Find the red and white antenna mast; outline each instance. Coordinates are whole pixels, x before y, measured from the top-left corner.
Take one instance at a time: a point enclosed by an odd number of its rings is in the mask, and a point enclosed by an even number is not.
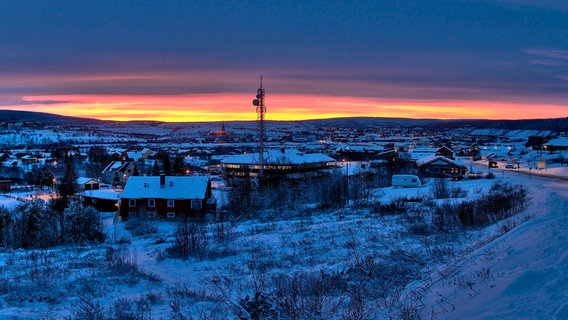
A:
[[[260,78],[260,86],[257,91],[256,99],[253,100],[253,104],[256,108],[258,128],[258,141],[259,163],[259,177],[263,176],[264,172],[265,159],[264,157],[266,150],[266,139],[265,118],[266,108],[264,100],[265,96],[265,91],[262,85],[262,75]]]

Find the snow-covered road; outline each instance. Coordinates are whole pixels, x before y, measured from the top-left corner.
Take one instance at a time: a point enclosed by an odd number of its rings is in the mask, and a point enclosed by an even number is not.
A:
[[[452,271],[440,278],[439,274],[432,278],[439,278],[429,289],[422,301],[425,305],[422,317],[427,319],[568,319],[568,183],[564,180],[522,175],[506,171],[512,182],[522,184],[528,187],[532,198],[530,205],[523,214],[527,218],[520,221],[518,226],[508,233],[475,250],[459,260]]]

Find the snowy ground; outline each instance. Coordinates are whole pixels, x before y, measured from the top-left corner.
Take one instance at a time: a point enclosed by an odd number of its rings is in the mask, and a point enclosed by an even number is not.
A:
[[[384,295],[369,298],[365,305],[367,318],[404,318],[399,309],[411,305],[426,319],[503,319],[568,319],[567,237],[568,187],[567,181],[507,170],[491,169],[497,178],[451,182],[451,186],[467,190],[467,199],[487,191],[495,181],[526,185],[533,199],[528,208],[508,222],[451,235],[422,235],[409,232],[407,221],[415,216],[405,214],[379,216],[366,208],[313,212],[302,215],[280,213],[270,219],[237,221],[220,224],[211,223],[204,226],[203,236],[209,238],[205,256],[182,259],[165,257],[165,250],[172,245],[176,223],[156,222],[157,233],[134,236],[109,214],[105,216],[108,241],[100,246],[33,251],[5,251],[0,253],[0,317],[31,318],[59,318],[73,315],[81,297],[97,302],[108,314],[119,299],[130,299],[134,308],[136,299],[152,297],[150,316],[153,320],[172,317],[172,305],[180,301],[180,311],[199,319],[221,319],[234,317],[232,302],[251,294],[257,285],[268,290],[274,285],[271,281],[275,276],[311,273],[327,278],[337,275],[355,277],[352,270],[364,270],[359,265],[371,262],[370,267],[392,268],[384,259],[397,258],[412,267],[415,272],[406,275],[407,285],[399,290],[384,289]],[[386,203],[401,197],[416,199],[428,197],[431,192],[428,185],[421,188],[385,188],[374,190],[375,197]],[[353,297],[341,297],[334,299],[328,297],[319,316],[333,319],[346,317]],[[138,266],[137,271],[126,273],[113,271],[106,258],[109,248],[120,250]],[[368,282],[379,286],[384,279],[375,274]],[[230,279],[220,287],[213,286],[213,279]],[[565,177],[565,168],[546,170]],[[15,200],[6,197],[0,204],[13,205]],[[428,256],[423,250],[441,252],[435,256]],[[517,225],[510,232],[502,232],[503,227]],[[38,277],[38,269],[46,272],[47,278]],[[478,171],[487,172],[486,167],[478,166]],[[413,214],[421,212],[418,206]]]
[[[432,284],[427,285],[427,292],[422,301],[426,307],[423,312],[423,318],[454,319],[568,319],[568,182],[558,179],[542,178],[535,175],[521,175],[515,172],[504,172],[505,176],[530,187],[533,200],[529,208],[522,214],[530,220],[524,222],[508,233],[466,254],[453,263],[431,275],[436,281]],[[539,172],[550,174],[563,174],[567,172],[565,167]]]

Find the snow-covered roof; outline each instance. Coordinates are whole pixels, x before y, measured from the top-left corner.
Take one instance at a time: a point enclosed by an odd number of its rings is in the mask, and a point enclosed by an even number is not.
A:
[[[279,164],[288,165],[294,165],[312,163],[319,163],[336,161],[334,159],[326,155],[319,153],[305,153],[301,152],[296,149],[269,149],[265,155],[265,163],[271,165]],[[222,160],[223,163],[240,164],[254,164],[259,162],[259,153],[248,153],[246,154],[232,155]]]
[[[121,196],[121,192],[110,190],[103,190],[100,189],[96,190],[89,190],[78,193],[79,196],[91,197],[93,198],[111,200],[119,200]]]
[[[128,179],[121,198],[137,199],[146,198],[173,199],[205,199],[209,178],[206,176],[166,176],[164,187],[160,186],[160,176],[133,176]]]
[[[417,160],[416,161],[416,162],[418,166],[422,166],[428,164],[433,164],[439,161],[441,162],[445,162],[445,163],[457,166],[463,166],[465,165],[457,161],[446,158],[447,157],[439,156],[432,155],[430,156],[424,157]]]
[[[124,162],[124,163],[120,161],[113,161],[101,172],[121,172],[131,165],[131,162]]]
[[[558,137],[560,138],[553,139],[549,141],[546,145],[551,146],[568,146],[568,137]]]
[[[100,184],[100,181],[97,180],[92,178],[82,177],[80,177],[74,181],[75,184],[79,184],[80,185],[85,184],[89,182],[93,181]]]

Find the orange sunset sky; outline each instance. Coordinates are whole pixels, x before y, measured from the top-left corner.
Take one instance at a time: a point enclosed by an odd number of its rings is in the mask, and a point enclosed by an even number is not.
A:
[[[489,1],[440,1],[359,1],[355,3],[319,0],[291,2],[249,1],[149,1],[62,1],[58,3],[10,0],[3,3],[0,17],[0,110],[22,110],[110,120],[150,120],[179,122],[249,120],[257,119],[252,103],[262,75],[266,92],[267,120],[297,120],[340,117],[390,117],[456,119],[523,119],[568,117],[568,6],[554,1],[509,0]]]

